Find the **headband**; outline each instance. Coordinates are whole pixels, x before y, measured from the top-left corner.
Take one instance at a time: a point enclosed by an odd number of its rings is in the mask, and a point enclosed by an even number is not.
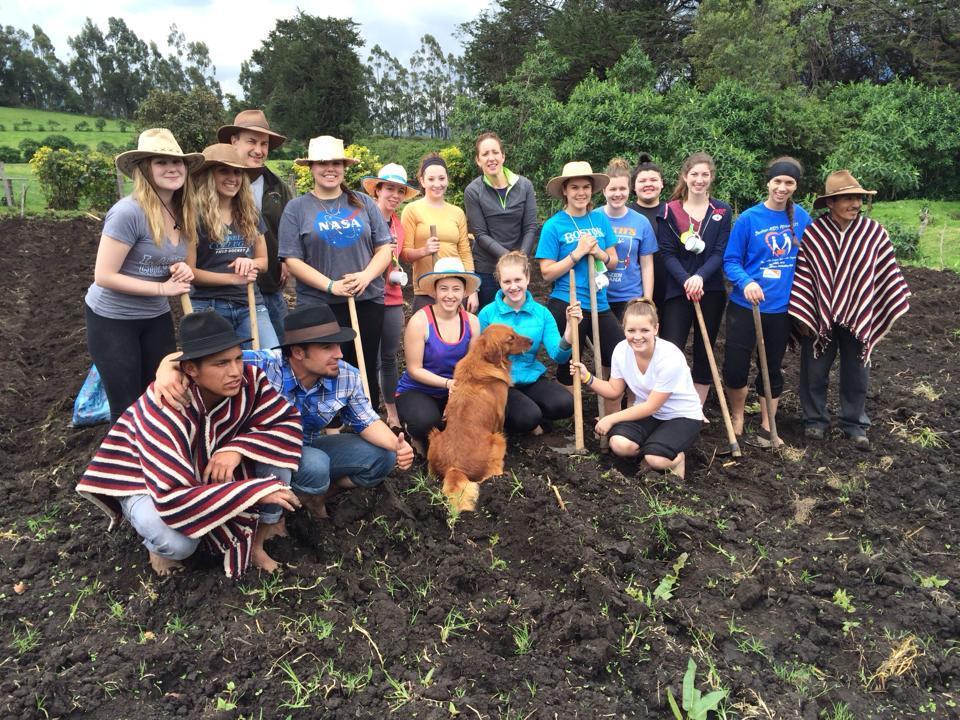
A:
[[[432,165],[438,165],[447,170],[447,165],[441,156],[432,156],[425,159],[421,164],[419,174],[423,175],[427,168]]]
[[[769,167],[766,179],[771,180],[778,176],[788,176],[799,182],[802,176],[802,171],[795,163],[788,161],[778,161]]]

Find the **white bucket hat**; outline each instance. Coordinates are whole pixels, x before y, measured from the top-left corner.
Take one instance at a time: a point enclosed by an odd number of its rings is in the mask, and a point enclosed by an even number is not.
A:
[[[549,195],[558,198],[563,198],[563,183],[570,179],[581,177],[591,178],[594,194],[604,189],[609,182],[609,177],[601,173],[594,173],[589,162],[581,161],[573,161],[565,164],[560,175],[550,179],[546,186],[546,190]]]
[[[435,283],[444,278],[459,278],[465,283],[465,295],[469,296],[476,292],[482,281],[477,274],[465,270],[462,260],[457,257],[444,257],[437,260],[432,271],[423,274],[417,278],[417,287],[435,297]]]
[[[115,163],[118,170],[128,177],[132,178],[133,169],[144,159],[157,156],[179,158],[185,162],[188,172],[194,171],[204,160],[204,156],[200,153],[184,153],[171,132],[165,128],[151,128],[143,131],[139,136],[137,149],[124,152],[116,156]]]
[[[408,201],[420,194],[419,190],[409,184],[407,174],[403,166],[395,163],[390,163],[383,166],[376,176],[366,176],[360,181],[365,192],[373,198],[377,184],[388,182],[404,186],[406,190],[404,201]]]
[[[358,160],[346,156],[342,139],[326,136],[320,136],[310,139],[306,158],[299,158],[294,161],[297,165],[308,165],[313,162],[320,162],[341,160],[347,165],[357,164]]]

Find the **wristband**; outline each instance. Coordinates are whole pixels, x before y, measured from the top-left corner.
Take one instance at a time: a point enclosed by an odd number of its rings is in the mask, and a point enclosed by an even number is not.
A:
[[[572,265],[575,265],[578,261],[574,256],[573,252],[570,252],[567,257],[571,260]]]
[[[591,387],[596,377],[592,374],[590,374],[589,378],[586,384]]]
[[[328,283],[326,291],[328,294],[332,294],[333,290],[334,280],[330,279]]]

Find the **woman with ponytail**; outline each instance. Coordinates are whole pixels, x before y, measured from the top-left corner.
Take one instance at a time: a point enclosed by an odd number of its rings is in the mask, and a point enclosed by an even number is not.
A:
[[[779,397],[783,388],[782,361],[790,334],[789,302],[800,239],[811,219],[805,210],[794,203],[793,196],[802,177],[802,167],[798,160],[785,156],[771,161],[766,174],[768,195],[764,201],[744,211],[734,224],[724,255],[724,271],[732,286],[726,317],[725,352],[723,374],[729,397],[732,422],[737,435],[743,434],[744,412],[750,366],[757,342],[751,306],[759,305],[771,385],[772,411],[775,417]],[[751,444],[761,447],[770,447],[769,420],[765,403],[761,403],[761,427],[756,437],[750,439]],[[758,370],[755,385],[758,396],[763,396],[762,380]]]
[[[639,154],[637,164],[632,171],[630,185],[636,196],[635,202],[630,203],[629,207],[642,215],[649,221],[655,236],[658,229],[659,219],[664,216],[666,203],[662,201],[661,196],[664,186],[662,170],[649,153],[643,152]],[[652,255],[653,267],[653,300],[657,307],[658,312],[662,314],[666,273],[662,255],[658,251]]]
[[[194,273],[186,263],[188,245],[196,244],[196,224],[189,171],[204,161],[201,153],[184,154],[168,129],[155,128],[146,130],[139,136],[138,149],[122,153],[116,157],[116,168],[134,181],[134,192],[120,200],[107,212],[97,253],[94,280],[85,297],[88,349],[100,375],[114,421],[141,395],[151,381],[162,358],[176,349],[176,340],[168,298],[189,292]]]

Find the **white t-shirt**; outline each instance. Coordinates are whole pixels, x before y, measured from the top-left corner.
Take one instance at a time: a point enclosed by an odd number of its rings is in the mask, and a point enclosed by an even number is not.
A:
[[[257,209],[262,211],[262,205],[265,183],[263,175],[261,175],[251,182],[251,188]]]
[[[656,419],[667,420],[676,418],[703,419],[701,405],[683,352],[673,344],[661,338],[656,338],[654,352],[646,373],[640,373],[633,350],[626,340],[620,342],[614,350],[611,362],[611,378],[622,378],[636,397],[635,405],[647,401],[651,392],[670,393],[669,397],[653,415]]]

